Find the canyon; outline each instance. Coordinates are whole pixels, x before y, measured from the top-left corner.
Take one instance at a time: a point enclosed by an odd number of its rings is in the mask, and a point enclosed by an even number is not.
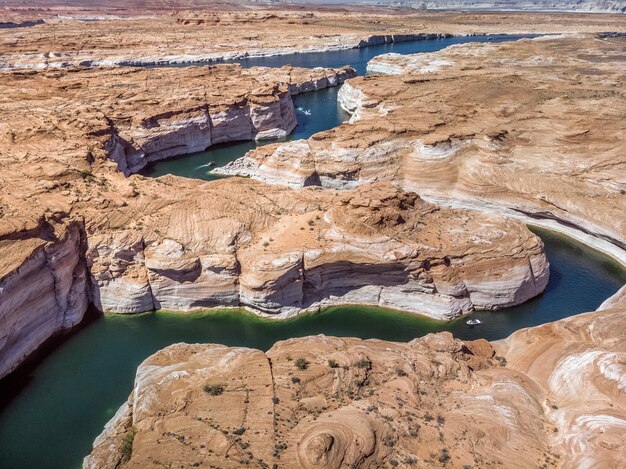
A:
[[[6,72],[3,84],[2,144],[9,150],[3,154],[2,187],[7,188],[0,197],[2,257],[0,314],[6,325],[0,333],[2,357],[1,375],[6,375],[50,337],[79,323],[89,304],[104,312],[137,313],[159,309],[186,311],[215,307],[244,307],[256,313],[279,319],[337,304],[369,304],[404,310],[446,320],[479,309],[492,309],[517,305],[542,292],[548,282],[548,265],[541,240],[520,223],[497,216],[435,206],[387,184],[374,184],[348,193],[312,190],[296,191],[238,178],[209,184],[170,176],[161,178],[127,177],[151,162],[234,140],[282,137],[296,126],[291,94],[337,85],[354,73],[352,69],[243,68],[227,64],[208,67],[158,69],[116,68],[105,69],[71,68],[59,70]],[[32,286],[26,290],[13,287],[22,282]]]
[[[451,35],[509,34],[622,31],[624,16],[619,14],[559,14],[556,20],[553,14],[450,12],[445,13],[397,11],[389,8],[379,11],[360,11],[351,15],[351,21],[346,21],[346,11],[319,10],[305,11],[279,9],[275,11],[249,5],[236,7],[238,11],[162,10],[147,15],[145,10],[124,2],[124,7],[112,8],[108,15],[100,11],[105,7],[72,6],[13,9],[6,7],[5,17],[20,21],[44,21],[34,26],[15,29],[0,29],[0,70],[62,68],[69,66],[92,66],[208,63],[252,57],[352,49],[375,44]]]
[[[362,7],[309,9],[224,2],[202,10],[186,10],[194,1],[146,6],[71,4],[60,2],[3,7],[12,28],[0,28],[0,378],[5,379],[53,338],[76,329],[92,311],[126,315],[154,311],[188,313],[209,309],[248,310],[254,320],[285,319],[339,305],[376,306],[444,322],[482,310],[509,308],[541,295],[551,278],[544,242],[525,225],[542,226],[572,237],[626,265],[626,167],[624,133],[624,15],[454,12],[440,13]],[[304,467],[389,466],[619,467],[626,460],[620,434],[624,428],[624,287],[596,311],[521,330],[501,341],[461,340],[445,332],[399,342],[318,335],[276,342],[268,351],[213,344],[173,344],[151,356],[138,367],[132,393],[98,437],[83,467],[212,466]],[[349,50],[413,40],[503,33],[552,33],[509,43],[463,44],[421,55],[381,54],[368,62],[366,77],[344,63],[318,68],[249,66],[248,58]],[[145,177],[152,164],[241,141],[265,143],[212,173],[224,177],[210,182],[175,176]],[[298,124],[294,96],[339,86],[338,104],[352,116],[342,125],[297,141],[288,138]],[[599,2],[613,11],[615,2]]]

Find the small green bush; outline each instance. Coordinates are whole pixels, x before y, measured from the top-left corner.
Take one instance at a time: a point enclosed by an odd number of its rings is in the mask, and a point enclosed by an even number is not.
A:
[[[204,385],[203,390],[207,393],[212,396],[217,396],[221,395],[224,391],[224,386],[219,384],[216,384],[212,385]]]
[[[131,427],[124,437],[122,443],[122,459],[124,462],[130,460],[132,453],[133,442],[137,432],[135,427]]]
[[[298,369],[302,370],[306,370],[308,367],[309,363],[305,358],[301,357],[300,357],[295,360],[295,365]]]
[[[371,362],[369,359],[365,358],[363,359],[361,359],[354,364],[356,367],[360,368],[369,369],[371,366]]]

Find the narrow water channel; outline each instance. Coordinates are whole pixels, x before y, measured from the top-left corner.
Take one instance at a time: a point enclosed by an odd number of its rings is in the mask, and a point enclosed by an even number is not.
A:
[[[277,67],[288,65],[309,68],[319,67],[338,68],[348,65],[353,66],[359,75],[365,75],[367,63],[375,56],[386,53],[410,54],[437,51],[452,45],[473,42],[502,42],[515,40],[536,35],[492,35],[487,36],[457,37],[386,44],[357,49],[316,53],[306,53],[245,59],[237,62],[246,67],[258,66]],[[257,144],[253,140],[214,146],[205,151],[155,163],[143,171],[143,175],[153,177],[169,174],[205,180],[212,180],[222,177],[211,173],[213,168],[222,166],[241,157],[248,151],[255,148]],[[349,119],[349,115],[342,110],[337,103],[338,86],[326,89],[307,93],[294,97],[298,125],[294,131],[286,140],[305,139],[316,133],[333,128]],[[257,145],[262,145],[275,142],[263,141]]]
[[[89,452],[94,439],[131,391],[136,367],[149,355],[170,344],[180,342],[218,343],[267,350],[279,339],[317,334],[406,341],[428,333],[447,330],[464,339],[485,338],[500,339],[521,328],[540,324],[595,309],[626,282],[626,273],[605,256],[567,238],[539,231],[546,244],[546,251],[551,264],[550,281],[544,294],[520,306],[497,312],[476,312],[473,316],[481,319],[483,324],[472,328],[465,324],[466,318],[448,324],[407,314],[366,307],[339,307],[285,321],[271,321],[240,310],[214,311],[189,315],[157,313],[127,316],[111,315],[101,316],[45,354],[41,362],[0,383],[0,468],[30,468],[63,469],[80,467],[82,458]]]

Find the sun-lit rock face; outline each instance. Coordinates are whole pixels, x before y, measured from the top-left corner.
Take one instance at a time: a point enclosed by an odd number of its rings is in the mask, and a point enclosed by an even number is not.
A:
[[[56,332],[69,329],[79,323],[87,309],[86,280],[87,276],[82,247],[83,238],[81,226],[75,222],[61,222],[55,227],[43,223],[27,226],[25,231],[18,233],[0,233],[0,377],[5,376],[47,339]]]
[[[388,6],[382,9],[363,8],[355,4],[344,4],[340,10],[307,8],[284,11],[279,3],[262,5],[241,0],[223,0],[211,3],[193,0],[155,1],[148,5],[120,0],[105,2],[82,2],[79,7],[75,0],[38,1],[36,5],[12,8],[9,0],[2,12],[1,20],[25,27],[0,29],[0,69],[52,69],[70,66],[156,65],[200,63],[209,64],[224,60],[319,51],[334,51],[387,43],[455,35],[507,33],[541,33],[623,31],[623,15],[594,15],[494,12],[487,13],[462,11],[441,13]],[[579,8],[602,4],[607,6],[621,2],[617,0],[587,0],[583,2],[565,0]],[[521,2],[509,0],[510,6],[518,6]]]
[[[83,463],[85,468],[125,467],[136,468],[154,465],[239,467],[243,465],[324,468],[385,466],[414,467],[556,467],[620,467],[624,462],[623,430],[626,423],[623,362],[626,326],[622,304],[610,310],[599,311],[516,332],[506,340],[491,344],[484,340],[463,342],[446,333],[433,334],[405,343],[314,336],[278,342],[266,354],[257,350],[211,345],[174,344],[154,354],[138,368],[133,393],[95,441],[93,450]]]
[[[161,70],[72,68],[63,70],[2,72],[0,83],[0,149],[0,253],[0,377],[10,372],[49,337],[80,322],[90,302],[102,309],[123,312],[149,311],[161,306],[183,311],[203,306],[239,305],[238,264],[229,234],[248,240],[253,213],[238,218],[233,208],[245,203],[246,190],[234,189],[216,198],[212,189],[205,192],[201,184],[124,177],[152,161],[205,148],[210,144],[240,139],[260,139],[285,135],[296,125],[291,95],[301,91],[334,85],[355,74],[352,69],[245,69],[231,64],[212,67]],[[207,226],[199,227],[201,210],[190,209],[200,200],[205,207],[213,205]],[[170,219],[159,219],[159,211],[169,211]],[[265,192],[255,184],[253,197]]]
[[[285,317],[330,305],[351,303],[387,306],[446,320],[477,308],[500,308],[520,303],[542,292],[548,281],[548,265],[541,240],[521,224],[497,215],[474,214],[468,211],[443,208],[422,201],[415,193],[404,193],[386,184],[370,185],[351,192],[310,190],[296,191],[244,180],[228,180],[210,184],[194,183],[187,200],[177,199],[186,188],[180,183],[175,193],[162,192],[158,208],[147,193],[147,205],[136,210],[145,216],[135,221],[141,226],[110,228],[87,237],[86,257],[91,274],[91,297],[100,310],[122,313],[162,309],[187,311],[206,307],[243,306],[257,313]],[[177,179],[165,178],[166,186]]]
[[[433,200],[458,206],[504,210],[538,219],[561,219],[563,228],[590,237],[585,241],[605,245],[626,262],[626,178],[626,164],[623,122],[625,70],[623,63],[624,37],[577,36],[549,37],[498,44],[467,44],[450,47],[437,53],[410,55],[387,54],[376,57],[367,65],[371,72],[395,74],[359,77],[348,81],[339,92],[341,106],[354,113],[350,122],[302,141],[267,146],[253,151],[219,171],[228,174],[241,174],[271,183],[299,187],[313,185],[332,188],[351,188],[374,181],[386,180]]]

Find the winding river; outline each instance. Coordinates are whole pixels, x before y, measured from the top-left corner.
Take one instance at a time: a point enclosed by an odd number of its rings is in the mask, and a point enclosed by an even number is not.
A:
[[[182,315],[159,312],[125,316],[95,314],[79,329],[49,345],[17,372],[0,382],[0,468],[77,468],[90,450],[92,442],[130,392],[136,368],[146,357],[159,349],[176,342],[200,342],[252,347],[268,350],[277,340],[320,333],[331,335],[406,341],[430,332],[447,330],[464,339],[483,337],[491,340],[503,338],[516,330],[595,309],[626,282],[626,272],[607,257],[565,237],[537,229],[544,242],[551,265],[550,282],[544,294],[522,305],[499,312],[477,312],[472,315],[484,323],[473,328],[465,324],[466,319],[445,323],[406,314],[367,307],[339,307],[285,321],[263,319],[240,310],[224,310]],[[375,55],[389,51],[409,53],[436,50],[451,44],[475,40],[486,41],[485,36],[402,43],[340,52],[261,58],[247,61],[245,65],[280,65],[287,63],[303,66],[339,66],[349,62],[362,74],[367,60]],[[296,106],[312,113],[298,112],[299,126],[290,138],[305,138],[316,132],[336,126],[348,117],[336,105],[336,89],[328,89],[296,97]],[[211,149],[205,152],[156,164],[147,173],[153,175],[170,173],[209,180],[213,178],[205,166],[210,160],[221,166],[246,152],[255,143],[245,142]],[[511,40],[511,36],[500,36],[492,40]]]

